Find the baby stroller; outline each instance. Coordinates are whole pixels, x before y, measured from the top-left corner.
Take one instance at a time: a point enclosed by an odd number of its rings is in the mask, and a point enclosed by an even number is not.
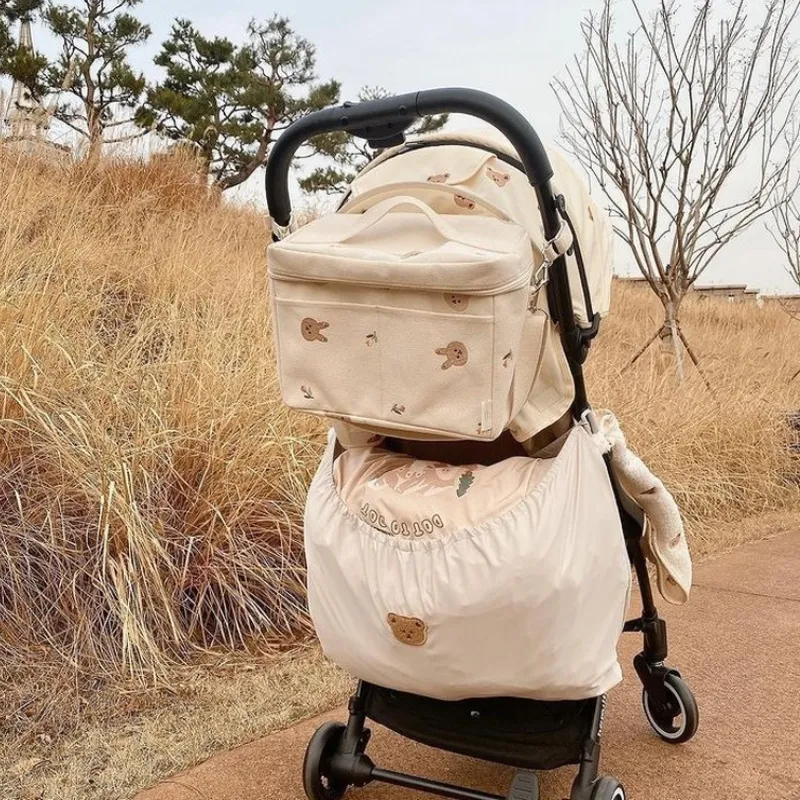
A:
[[[678,671],[667,666],[667,630],[654,605],[646,556],[659,567],[659,590],[675,603],[685,601],[691,579],[664,570],[663,533],[678,549],[686,547],[674,508],[647,504],[666,491],[627,450],[612,417],[600,419],[587,402],[582,367],[608,301],[603,276],[591,275],[580,248],[600,224],[597,207],[586,203],[562,171],[556,194],[550,157],[530,124],[512,107],[488,93],[442,88],[313,112],[290,126],[275,144],[267,167],[266,193],[275,231],[268,255],[282,396],[288,405],[334,420],[327,451],[310,491],[305,520],[310,609],[325,652],[359,679],[346,724],[325,723],[314,735],[306,752],[302,780],[309,800],[339,800],[350,787],[382,782],[459,800],[536,800],[536,771],[578,764],[570,800],[625,800],[622,784],[598,771],[606,692],[621,679],[615,648],[621,631],[643,633],[644,647],[633,663],[643,686],[643,707],[652,729],[668,743],[686,742],[697,732],[698,706]],[[360,177],[338,211],[284,238],[292,216],[287,175],[296,150],[314,136],[344,130],[383,152]],[[506,795],[495,795],[380,768],[369,759],[367,718],[422,744],[519,768]],[[451,135],[405,142],[405,130],[421,116],[461,112],[487,121],[506,138],[495,146],[487,138]],[[632,563],[644,606],[641,615],[625,622]],[[532,217],[519,224],[508,209],[521,209]],[[602,228],[593,249],[611,248]],[[486,516],[492,502],[502,510]]]

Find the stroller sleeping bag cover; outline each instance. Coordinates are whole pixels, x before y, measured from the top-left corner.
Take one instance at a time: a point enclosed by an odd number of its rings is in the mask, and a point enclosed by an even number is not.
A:
[[[336,485],[334,457],[335,435],[331,430],[328,447],[311,486],[304,518],[310,612],[325,655],[351,674],[380,686],[446,700],[474,697],[512,696],[544,700],[573,700],[599,696],[622,680],[615,647],[623,626],[630,585],[630,570],[618,513],[600,448],[588,432],[579,426],[570,433],[557,457],[537,465],[528,478],[528,492],[498,513],[466,526],[444,524],[370,524],[369,508],[360,513],[346,503]],[[455,481],[451,504],[480,486],[480,480]],[[447,517],[448,504],[443,501],[435,517]],[[503,463],[485,470],[503,469]]]

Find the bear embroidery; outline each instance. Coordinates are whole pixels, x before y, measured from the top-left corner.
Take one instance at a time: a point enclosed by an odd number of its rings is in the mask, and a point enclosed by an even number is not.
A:
[[[453,366],[464,366],[468,360],[468,354],[466,346],[462,343],[457,341],[452,341],[445,347],[436,349],[436,355],[445,356],[446,360],[441,367],[444,370],[448,369]]]
[[[302,385],[300,388],[303,395],[305,399],[315,399],[312,390],[308,387]]]
[[[392,407],[391,411],[397,415],[401,415],[405,412],[406,408],[403,404],[399,403],[395,403]]]
[[[487,167],[486,174],[500,187],[504,187],[510,180],[510,174],[496,170],[490,167]]]
[[[439,183],[443,183],[447,181],[450,176],[450,173],[447,172],[443,173],[430,175],[427,179],[428,182]]]
[[[378,343],[378,339],[376,331],[366,335],[366,346],[371,347]]]
[[[466,311],[469,306],[470,300],[469,296],[455,293],[446,293],[444,296],[445,300],[450,307],[459,312]]]
[[[329,327],[329,322],[319,321],[309,317],[305,317],[301,323],[301,332],[304,339],[310,342],[318,341],[325,342],[329,340],[320,332]]]
[[[387,621],[394,636],[398,641],[404,644],[418,647],[424,645],[427,641],[428,634],[427,625],[421,620],[417,618],[398,615],[390,612],[387,616]]]
[[[459,195],[455,195],[454,198],[455,204],[460,207],[465,208],[472,211],[475,207],[475,202],[466,197]]]

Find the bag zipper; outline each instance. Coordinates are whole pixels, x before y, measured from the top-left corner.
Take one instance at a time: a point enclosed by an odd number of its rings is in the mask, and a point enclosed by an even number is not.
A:
[[[468,289],[462,285],[439,285],[435,286],[416,284],[411,283],[366,281],[358,279],[352,279],[308,277],[298,277],[294,275],[280,274],[268,269],[268,277],[275,280],[289,281],[299,283],[316,283],[325,284],[329,283],[354,284],[368,288],[379,289],[383,288],[433,292],[449,292],[467,294],[471,296],[488,296],[514,290],[530,283],[531,277],[529,273],[522,273],[514,278],[502,284],[480,289]],[[385,262],[391,265],[395,262]]]

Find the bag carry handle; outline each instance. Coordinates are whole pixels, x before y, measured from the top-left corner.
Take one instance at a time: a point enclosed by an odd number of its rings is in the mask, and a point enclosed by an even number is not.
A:
[[[472,202],[493,216],[504,221],[512,221],[505,211],[473,192],[462,187],[453,187],[446,184],[433,183],[426,181],[399,181],[388,184],[380,185],[354,196],[350,196],[336,209],[336,213],[365,213],[357,210],[362,204],[382,195],[399,196],[399,192],[414,190],[436,192],[454,197],[462,197]]]
[[[461,241],[459,235],[429,206],[419,199],[410,196],[403,195],[391,197],[373,206],[361,216],[360,223],[344,237],[338,240],[343,243],[365,232],[377,224],[386,216],[393,211],[404,208],[412,208],[418,210],[428,219],[432,226],[444,240]]]

